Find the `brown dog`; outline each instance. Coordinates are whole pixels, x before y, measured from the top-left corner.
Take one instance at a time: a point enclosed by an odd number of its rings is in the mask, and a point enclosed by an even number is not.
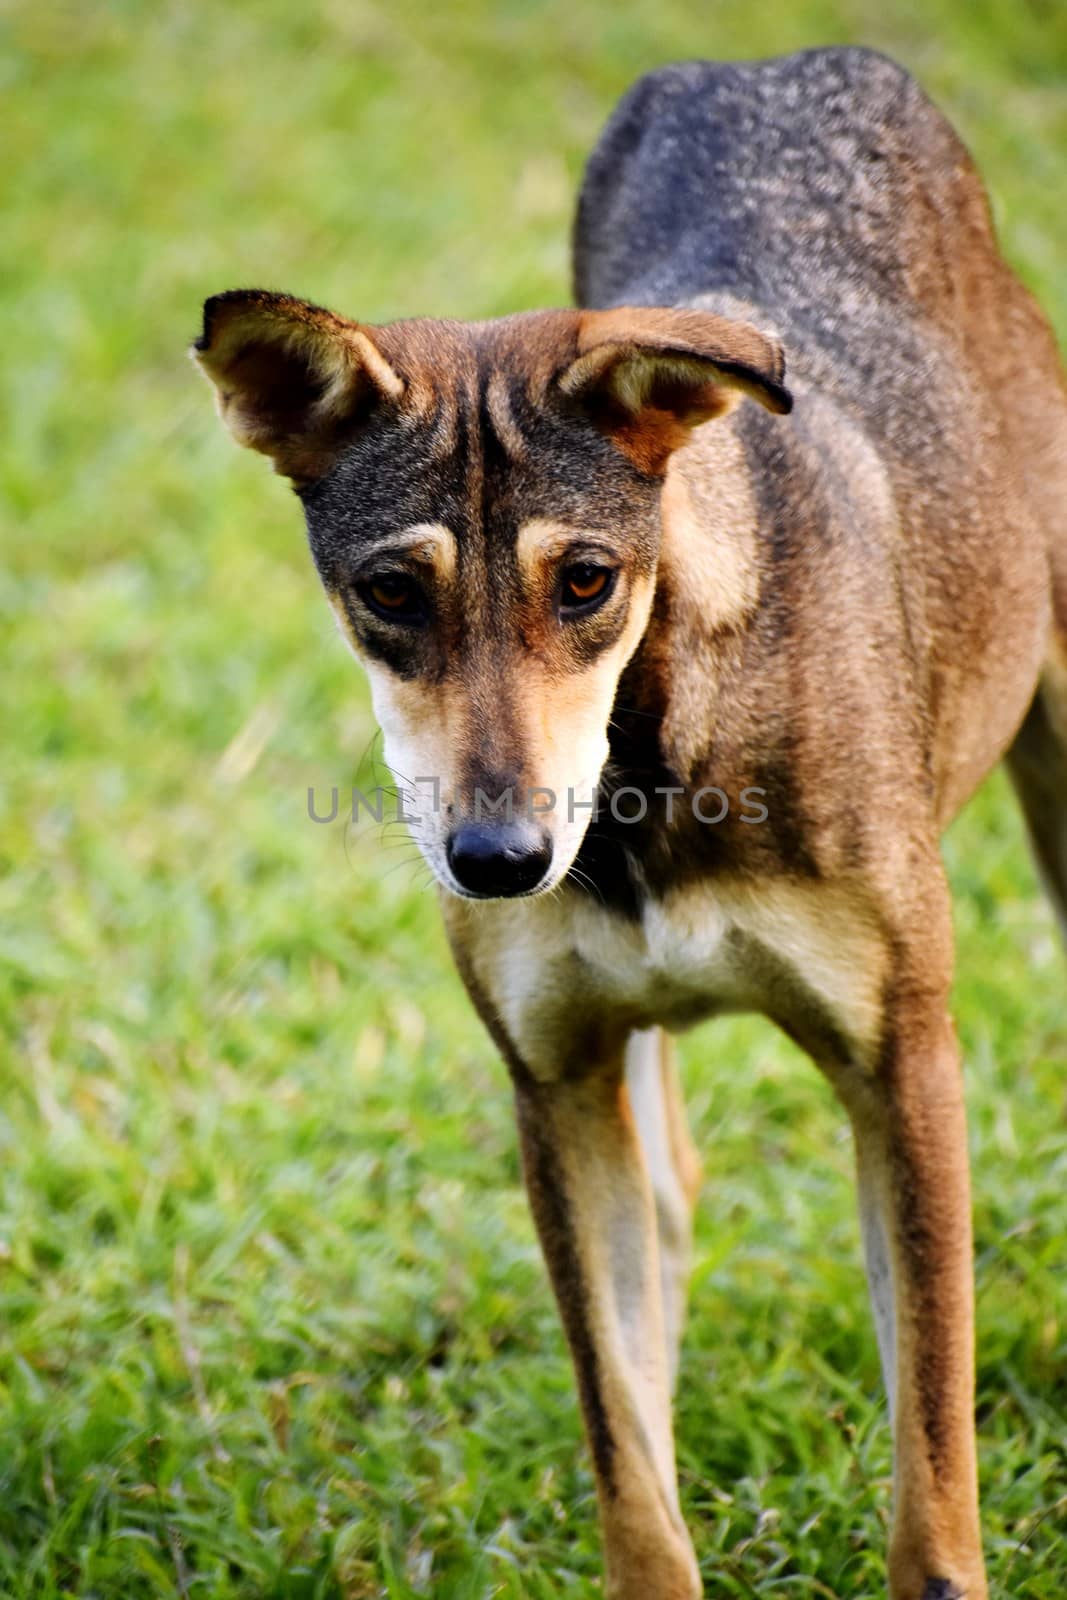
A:
[[[667,1033],[726,1009],[761,1010],[804,1046],[834,1083],[854,1127],[864,1243],[895,1438],[896,1505],[889,1564],[893,1600],[986,1595],[976,1502],[970,1208],[959,1056],[947,1005],[952,968],[951,916],[937,840],[943,827],[1005,752],[1053,900],[1067,920],[1067,400],[1049,327],[998,255],[981,181],[953,131],[902,70],[869,51],[830,49],[749,65],[684,64],[643,78],[618,109],[589,165],[576,224],[576,284],[581,307],[468,325],[425,320],[370,329],[282,295],[238,291],[209,300],[197,353],[232,432],[296,482],[319,572],[343,630],[368,671],[390,763],[408,790],[419,842],[442,885],[447,927],[464,983],[512,1071],[529,1196],[571,1345],[598,1485],[610,1594],[618,1600],[691,1600],[702,1588],[676,1492],[670,1401],[699,1168],[687,1134]]]

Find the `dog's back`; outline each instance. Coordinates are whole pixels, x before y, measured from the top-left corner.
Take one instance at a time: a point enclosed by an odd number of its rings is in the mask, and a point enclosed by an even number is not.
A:
[[[798,403],[788,437],[749,407],[734,422],[761,495],[765,597],[802,627],[806,610],[826,614],[825,584],[836,576],[847,596],[862,567],[898,591],[900,624],[886,646],[915,693],[911,716],[924,748],[897,752],[931,767],[942,821],[955,811],[1013,735],[1047,644],[1050,560],[1067,609],[1067,408],[1056,350],[1045,319],[999,255],[982,182],[952,127],[902,68],[873,51],[830,47],[754,63],[692,62],[660,69],[640,80],[618,107],[588,165],[575,228],[575,284],[582,305],[696,304],[747,317],[781,337]],[[832,675],[860,668],[865,639],[812,640],[810,664],[833,702]]]
[[[581,305],[672,304],[724,292],[762,308],[790,341],[790,372],[826,381],[875,412],[879,403],[913,398],[930,366],[930,324],[957,341],[966,323],[998,309],[992,297],[1021,298],[995,247],[985,192],[972,160],[951,126],[904,69],[876,52],[855,48],[824,48],[754,63],[691,62],[659,69],[640,80],[619,105],[586,169],[575,229],[575,287]]]

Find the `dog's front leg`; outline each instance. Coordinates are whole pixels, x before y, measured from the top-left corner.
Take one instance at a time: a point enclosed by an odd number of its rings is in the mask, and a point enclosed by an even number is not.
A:
[[[516,1086],[518,1120],[528,1193],[573,1357],[596,1477],[607,1564],[607,1593],[614,1600],[694,1600],[702,1591],[691,1543],[680,1516],[676,1484],[668,1366],[653,1197],[628,1098],[620,1049],[617,1057],[581,1075],[547,1082],[519,1076]]]
[[[909,1001],[888,1021],[877,1078],[851,1109],[855,1131],[864,1245],[893,1424],[895,1505],[889,1564],[891,1600],[985,1600],[986,1589],[978,1520],[974,1419],[972,1238],[966,1132],[959,1053],[942,998]]]

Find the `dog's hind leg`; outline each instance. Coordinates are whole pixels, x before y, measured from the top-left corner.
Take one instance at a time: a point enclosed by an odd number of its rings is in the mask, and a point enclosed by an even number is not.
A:
[[[631,1033],[626,1050],[626,1081],[649,1172],[656,1211],[665,1328],[672,1390],[676,1382],[691,1263],[693,1213],[701,1180],[701,1165],[688,1128],[673,1039],[659,1028]]]
[[[1067,615],[1044,670],[1028,714],[1007,756],[1007,766],[1022,806],[1035,858],[1067,943]]]

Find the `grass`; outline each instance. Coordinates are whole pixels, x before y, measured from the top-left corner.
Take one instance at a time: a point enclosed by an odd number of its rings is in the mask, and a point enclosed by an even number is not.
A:
[[[283,287],[372,320],[418,312],[479,316],[567,299],[566,230],[581,161],[617,94],[644,68],[679,55],[755,55],[833,39],[879,43],[910,64],[956,119],[989,175],[1007,250],[1066,332],[1067,16],[1054,0],[931,0],[921,17],[901,0],[804,0],[783,4],[514,0],[425,8],[412,1],[26,4],[0,17],[5,124],[0,618],[6,739],[0,805],[0,1594],[13,1600],[369,1596],[543,1599],[600,1592],[593,1498],[567,1363],[520,1188],[506,1077],[458,990],[421,874],[367,831],[308,822],[305,790],[356,780],[374,731],[365,692],[321,604],[288,491],[227,444],[183,352],[205,293],[241,283]],[[874,1596],[883,1592],[889,1446],[860,1271],[847,1139],[831,1096],[812,1068],[758,1021],[699,1031],[683,1051],[695,1127],[709,1167],[678,1417],[683,1492],[710,1592],[730,1596]],[[1067,1589],[1067,974],[998,777],[948,838],[959,930],[957,1006],[968,1062],[977,1212],[982,1476],[993,1593],[1053,1600]]]

